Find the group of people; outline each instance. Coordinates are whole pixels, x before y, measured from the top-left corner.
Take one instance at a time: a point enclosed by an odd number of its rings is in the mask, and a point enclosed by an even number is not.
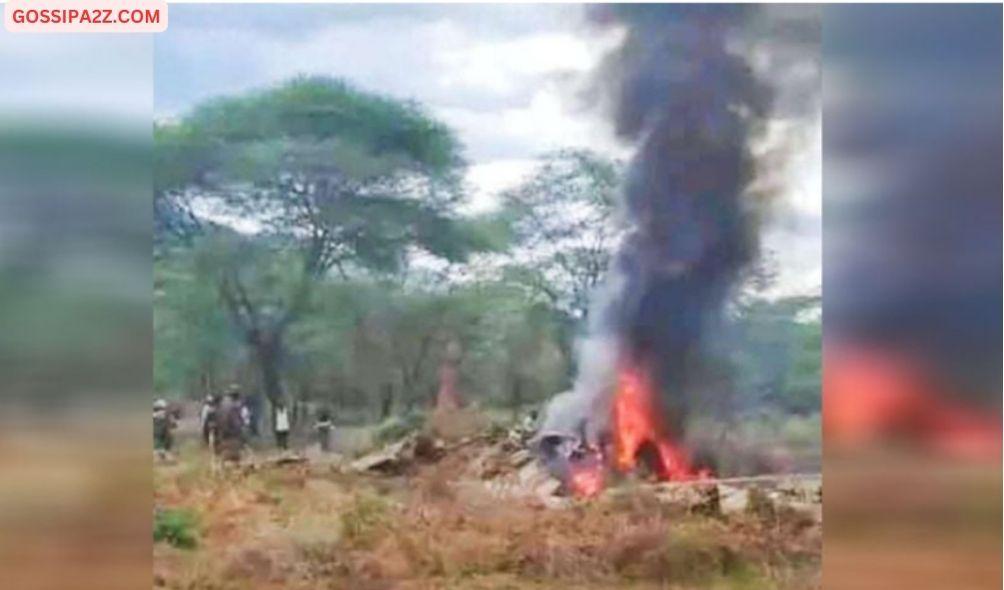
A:
[[[258,436],[259,419],[254,408],[247,397],[243,396],[238,386],[232,384],[225,395],[210,395],[206,397],[201,407],[199,416],[203,443],[222,459],[232,461],[239,461],[242,453],[252,438]],[[171,453],[174,445],[173,432],[177,425],[177,411],[171,412],[165,400],[159,399],[154,402],[153,422],[154,428],[154,446],[159,455]],[[284,451],[289,449],[289,438],[293,421],[289,408],[281,400],[273,405],[272,428],[278,448]],[[318,414],[315,426],[322,451],[330,451],[330,435],[334,426],[330,414],[326,409]]]
[[[258,435],[258,421],[254,411],[248,400],[243,396],[237,386],[231,386],[224,397],[213,395],[207,396],[200,411],[200,422],[204,444],[226,459],[238,460],[242,449],[246,447],[250,438]],[[274,405],[273,429],[278,447],[283,450],[287,450],[291,425],[289,410],[282,401]]]

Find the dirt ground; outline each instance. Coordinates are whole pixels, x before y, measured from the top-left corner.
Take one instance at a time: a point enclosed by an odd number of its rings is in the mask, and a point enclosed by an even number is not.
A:
[[[741,514],[728,517],[702,515],[662,503],[642,490],[554,508],[532,499],[500,499],[475,486],[457,485],[467,457],[447,458],[400,477],[347,474],[334,463],[322,461],[263,467],[253,471],[213,474],[206,453],[196,445],[187,445],[176,463],[155,466],[155,510],[186,511],[194,516],[195,548],[182,549],[160,541],[154,547],[154,586],[176,589],[237,589],[320,588],[361,590],[622,588],[643,589],[688,588],[757,588],[802,589],[820,587],[821,530],[818,524],[793,514]]]

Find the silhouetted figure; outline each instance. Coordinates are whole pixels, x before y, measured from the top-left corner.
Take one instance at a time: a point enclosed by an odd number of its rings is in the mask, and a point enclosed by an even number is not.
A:
[[[216,452],[222,457],[224,461],[239,462],[244,444],[244,423],[241,413],[240,393],[236,387],[231,387],[230,391],[218,408],[216,422],[217,437]]]
[[[330,413],[327,409],[323,409],[319,412],[317,422],[315,426],[319,441],[321,451],[325,453],[330,452],[330,439],[333,428],[333,424],[331,420]]]

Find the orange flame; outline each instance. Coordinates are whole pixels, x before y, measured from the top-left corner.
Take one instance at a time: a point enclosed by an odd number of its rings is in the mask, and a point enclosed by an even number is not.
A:
[[[602,465],[597,464],[582,467],[574,468],[569,479],[569,486],[572,492],[576,497],[583,498],[590,498],[599,494],[604,489],[604,473]]]
[[[636,467],[640,451],[648,444],[653,448],[658,458],[658,465],[652,465],[659,479],[676,481],[708,477],[710,473],[705,470],[695,471],[691,465],[686,451],[668,437],[663,426],[660,411],[656,404],[656,391],[646,372],[637,366],[625,365],[620,371],[613,406],[614,464],[619,471],[626,472]]]
[[[619,372],[612,410],[612,421],[613,449],[587,447],[585,455],[571,463],[567,483],[570,492],[578,498],[590,498],[599,494],[605,486],[608,466],[624,473],[636,468],[640,454],[647,449],[651,452],[652,464],[648,465],[660,480],[677,481],[708,478],[712,473],[707,469],[695,470],[691,464],[686,450],[670,438],[664,425],[661,412],[656,402],[656,389],[646,371],[636,365],[625,364]]]
[[[904,353],[875,347],[830,345],[824,352],[823,401],[824,433],[828,447],[849,449],[860,448],[892,440],[906,441],[946,455],[962,458],[999,460],[1001,453],[1001,434],[1000,414],[958,400],[963,398],[938,379],[935,369],[923,360]]]

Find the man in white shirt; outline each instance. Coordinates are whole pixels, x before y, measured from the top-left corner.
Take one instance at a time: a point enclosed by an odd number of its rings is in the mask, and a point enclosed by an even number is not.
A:
[[[212,438],[214,434],[217,408],[218,404],[216,399],[211,395],[207,395],[200,410],[200,422],[203,441],[206,446],[211,447],[213,442]]]
[[[285,404],[281,401],[276,403],[275,407],[274,422],[274,431],[278,447],[283,450],[288,450],[288,437],[291,425],[289,411]]]

